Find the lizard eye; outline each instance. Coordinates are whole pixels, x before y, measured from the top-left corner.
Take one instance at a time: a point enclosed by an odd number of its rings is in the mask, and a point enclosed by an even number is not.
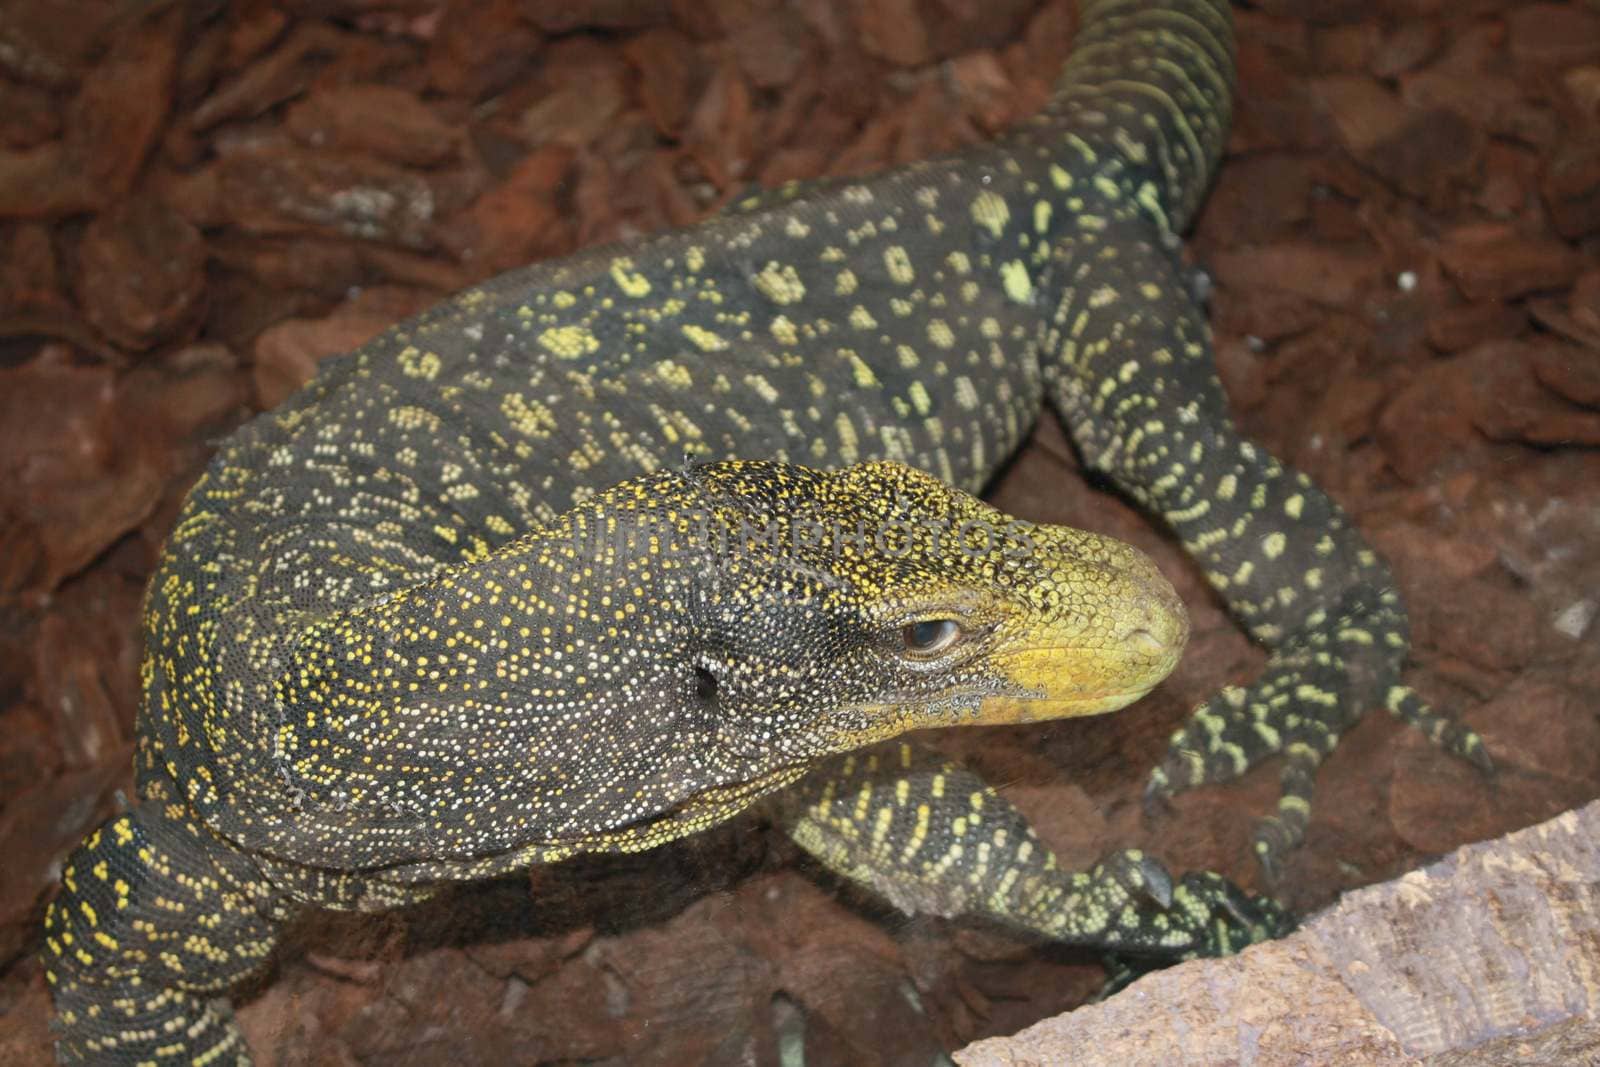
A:
[[[966,632],[958,620],[947,618],[919,620],[901,627],[900,634],[905,653],[914,659],[931,659],[943,653],[965,638]]]

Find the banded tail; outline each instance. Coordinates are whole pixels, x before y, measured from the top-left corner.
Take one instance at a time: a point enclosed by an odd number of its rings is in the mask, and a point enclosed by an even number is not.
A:
[[[1174,233],[1184,230],[1198,207],[1220,160],[1230,123],[1235,67],[1232,22],[1227,0],[1082,0],[1080,30],[1047,111],[1049,118],[1115,152],[1129,169],[1157,186],[1161,207],[1149,206]]]

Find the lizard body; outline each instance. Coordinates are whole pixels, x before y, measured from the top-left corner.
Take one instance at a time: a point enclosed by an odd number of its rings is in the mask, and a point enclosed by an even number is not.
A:
[[[469,290],[325,367],[302,392],[232,435],[190,495],[148,593],[136,808],[107,822],[68,861],[46,924],[46,962],[61,1021],[63,1059],[110,1063],[243,1061],[241,1037],[215,996],[267,959],[279,928],[301,906],[377,909],[425,897],[443,884],[591,851],[639,850],[714,823],[784,786],[790,833],[828,866],[917,911],[987,914],[1066,941],[1164,953],[1222,952],[1278,929],[1279,916],[1211,875],[1172,883],[1157,864],[1126,852],[1087,872],[1063,872],[1013,809],[969,774],[896,748],[876,786],[861,761],[828,758],[917,727],[1108,711],[1135,698],[1171,669],[1187,628],[1169,585],[1133,550],[1081,532],[1016,524],[945,483],[975,492],[1019,444],[1044,402],[1057,407],[1087,461],[1168,522],[1272,660],[1255,688],[1221,693],[1181,732],[1151,785],[1158,794],[1230,777],[1275,752],[1287,756],[1282,804],[1257,837],[1264,862],[1299,840],[1316,764],[1368,703],[1386,703],[1459,753],[1482,755],[1476,738],[1434,716],[1395,680],[1407,651],[1405,617],[1384,565],[1312,483],[1236,435],[1212,367],[1208,332],[1172,252],[1222,153],[1232,84],[1232,28],[1221,0],[1087,2],[1080,37],[1047,110],[992,145],[874,177],[763,193],[700,226],[525,268]]]

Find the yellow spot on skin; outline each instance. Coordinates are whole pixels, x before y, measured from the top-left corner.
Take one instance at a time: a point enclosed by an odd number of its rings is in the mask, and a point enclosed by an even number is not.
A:
[[[657,364],[654,370],[656,377],[670,388],[681,390],[685,390],[691,387],[693,383],[689,370],[679,363],[669,360],[664,360]]]
[[[1156,188],[1151,182],[1143,182],[1135,193],[1135,200],[1149,213],[1162,223],[1165,229],[1167,222],[1167,217]]]
[[[1262,550],[1265,557],[1270,560],[1275,560],[1282,554],[1286,546],[1286,536],[1280,532],[1274,532],[1265,536],[1262,541]]]
[[[978,396],[976,388],[969,378],[962,376],[955,380],[955,392],[956,400],[961,409],[967,411],[975,410],[978,405]]]
[[[805,288],[794,268],[771,261],[762,271],[755,276],[754,283],[757,291],[774,303],[784,306],[796,303],[805,297]]]
[[[835,291],[836,295],[845,296],[853,294],[858,288],[858,280],[855,274],[847,268],[840,271],[836,278]]]
[[[647,296],[651,291],[650,281],[644,276],[632,270],[633,264],[632,259],[620,258],[613,261],[610,272],[612,279],[621,291],[629,297],[640,298]]]
[[[436,433],[441,425],[441,420],[437,415],[425,409],[411,405],[407,405],[389,410],[387,417],[389,423],[405,431],[423,430],[428,433]]]
[[[971,272],[971,263],[969,258],[964,252],[952,251],[945,259],[952,271],[959,275],[965,275]]]
[[[684,258],[686,268],[691,272],[697,272],[704,268],[705,260],[705,252],[702,246],[691,246],[686,250]]]
[[[594,352],[600,347],[598,339],[585,327],[574,325],[546,329],[539,337],[540,344],[546,349],[559,358],[569,360],[581,358]]]
[[[728,342],[718,334],[699,326],[691,324],[682,327],[682,333],[688,340],[703,352],[710,352],[726,350],[729,346]]]
[[[858,305],[851,310],[849,317],[850,324],[857,329],[868,330],[876,328],[877,322],[864,306]]]
[[[1235,475],[1230,473],[1222,477],[1219,481],[1215,492],[1218,499],[1224,501],[1232,500],[1237,490],[1238,479]]]
[[[422,352],[414,347],[409,346],[400,352],[397,358],[403,373],[409,377],[430,381],[434,380],[443,364],[438,354],[433,352]]]
[[[1034,227],[1036,232],[1041,235],[1048,234],[1052,213],[1052,205],[1047,201],[1042,200],[1035,203],[1034,211]]]
[[[909,388],[908,393],[914,409],[919,416],[927,416],[932,408],[931,399],[925,387],[919,382],[913,382]]]
[[[982,190],[975,196],[971,209],[971,215],[974,222],[981,227],[988,230],[997,240],[1001,237],[1010,218],[1009,208],[1003,198],[988,190]]]
[[[893,813],[893,808],[886,806],[878,810],[875,820],[872,836],[872,842],[874,846],[881,846],[887,837],[892,825]]]
[[[927,335],[930,341],[939,348],[948,349],[954,346],[955,340],[954,334],[947,323],[940,319],[932,319],[927,325]]]
[[[916,822],[909,841],[902,853],[902,860],[908,860],[918,852],[926,840],[931,813],[930,805],[924,803],[917,806],[916,813]]]
[[[794,323],[785,316],[780,315],[772,320],[769,331],[773,338],[782,344],[791,346],[797,344],[799,339],[798,331]]]
[[[1284,501],[1284,511],[1291,519],[1299,519],[1303,513],[1304,497],[1300,494],[1294,494]]]
[[[879,386],[879,382],[869,365],[864,362],[854,350],[842,349],[841,353],[850,363],[853,379],[856,385],[861,388],[874,388]]]
[[[1018,304],[1031,305],[1034,298],[1034,288],[1025,264],[1018,260],[1011,260],[1001,265],[1000,272],[1004,290],[1009,299]]]
[[[557,420],[547,406],[536,400],[529,402],[521,392],[505,395],[500,406],[501,412],[515,431],[525,436],[542,439],[548,437],[557,428]]]
[[[1060,191],[1066,191],[1072,188],[1074,180],[1070,172],[1058,165],[1052,164],[1049,170],[1049,174],[1053,185]]]
[[[744,383],[754,391],[764,400],[769,403],[775,403],[779,397],[778,391],[762,376],[751,374],[744,379]]]
[[[904,247],[896,245],[884,249],[884,263],[891,280],[899,284],[909,284],[914,280],[915,274],[909,255]]]
[[[854,425],[846,413],[840,411],[835,421],[835,429],[840,441],[839,450],[840,457],[846,465],[856,463],[859,458],[859,440]]]

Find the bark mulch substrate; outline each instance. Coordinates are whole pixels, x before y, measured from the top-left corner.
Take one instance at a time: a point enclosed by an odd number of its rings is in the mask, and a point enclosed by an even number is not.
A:
[[[15,0],[0,5],[0,860],[0,1061],[45,1063],[49,1036],[36,924],[66,851],[129,791],[139,593],[181,498],[218,436],[286,395],[322,359],[472,281],[525,261],[697,219],[753,183],[877,169],[980,139],[1039,105],[1071,38],[1073,7],[1062,0],[238,0]],[[1239,14],[1241,97],[1229,157],[1192,245],[1211,278],[1220,363],[1246,429],[1329,487],[1394,563],[1416,619],[1415,686],[1483,732],[1502,771],[1491,784],[1379,713],[1367,717],[1324,767],[1308,843],[1286,867],[1278,892],[1301,911],[1467,841],[1526,825],[1600,793],[1600,149],[1600,8],[1591,2],[1261,0]],[[754,818],[646,856],[549,868],[387,917],[308,919],[240,1014],[265,1063],[771,1063],[802,1038],[809,1064],[931,1063],[931,1053],[1071,1007],[1099,986],[1094,960],[957,923],[901,919],[800,862]],[[1114,718],[943,738],[1004,786],[1068,860],[1144,843],[1177,869],[1208,866],[1259,885],[1246,847],[1253,818],[1273,803],[1274,771],[1180,798],[1165,818],[1140,817],[1142,777],[1189,706],[1220,683],[1248,679],[1261,661],[1164,535],[1081,476],[1061,433],[1048,422],[994,491],[999,504],[1028,517],[1107,529],[1153,551],[1194,608],[1196,636],[1178,675],[1154,697]]]

